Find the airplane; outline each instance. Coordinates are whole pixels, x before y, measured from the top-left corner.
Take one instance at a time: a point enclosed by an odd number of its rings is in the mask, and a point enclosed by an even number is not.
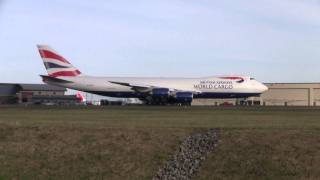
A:
[[[78,91],[76,94],[76,96],[79,100],[80,102],[85,104],[86,102],[86,98]]]
[[[137,98],[141,100],[146,104],[153,105],[166,105],[170,104],[191,105],[193,99],[204,98],[217,98],[221,99],[228,98],[247,98],[253,96],[258,96],[269,89],[266,86],[253,78],[244,76],[231,76],[192,78],[169,78],[133,77],[98,77],[85,75],[62,56],[50,47],[46,45],[37,45],[41,57],[48,74],[46,75],[41,75],[43,82],[53,85],[81,91],[95,94],[105,96],[123,98]]]

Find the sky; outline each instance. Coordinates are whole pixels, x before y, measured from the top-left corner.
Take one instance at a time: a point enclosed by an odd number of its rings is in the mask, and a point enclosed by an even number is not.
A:
[[[196,77],[201,77],[225,75],[242,75],[251,76],[263,82],[320,82],[320,0],[261,0],[257,1],[249,0],[196,0],[94,0],[90,1],[80,0],[0,0],[0,82],[25,83],[41,83],[40,74],[47,74],[36,48],[36,44],[46,44],[51,46],[85,74],[99,76]]]

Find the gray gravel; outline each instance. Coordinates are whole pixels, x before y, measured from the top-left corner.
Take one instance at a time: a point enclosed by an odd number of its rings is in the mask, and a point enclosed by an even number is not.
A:
[[[198,172],[202,162],[205,160],[209,153],[213,151],[213,149],[217,146],[219,137],[219,129],[210,129],[209,131],[192,135],[186,138],[180,146],[178,151],[175,154],[171,160],[169,160],[163,168],[159,170],[157,174],[153,178],[153,180],[188,180],[195,176],[197,172]]]

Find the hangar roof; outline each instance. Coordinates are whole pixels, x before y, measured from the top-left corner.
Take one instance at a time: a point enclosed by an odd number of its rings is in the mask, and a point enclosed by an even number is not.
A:
[[[44,84],[18,84],[16,85],[20,86],[22,91],[66,91],[66,88],[60,87]]]
[[[269,89],[272,88],[290,89],[299,89],[303,88],[301,89],[307,88],[307,89],[311,88],[315,88],[316,89],[320,88],[320,83],[265,83],[265,84]]]
[[[23,91],[58,91],[62,92],[66,91],[66,88],[58,87],[45,84],[29,84],[11,83],[0,83],[0,96],[13,96],[17,94],[18,92]]]

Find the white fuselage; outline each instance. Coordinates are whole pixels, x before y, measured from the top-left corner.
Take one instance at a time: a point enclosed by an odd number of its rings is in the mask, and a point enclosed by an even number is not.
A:
[[[114,82],[124,82],[131,84],[142,86],[157,87],[165,87],[172,90],[176,90],[194,93],[194,98],[227,98],[246,97],[258,95],[267,90],[268,88],[260,82],[248,77],[243,77],[243,81],[241,82],[231,79],[224,79],[217,77],[193,78],[146,78],[124,77],[105,77],[83,76],[77,76],[75,77],[59,77],[59,79],[69,81],[69,83],[47,82],[47,83],[77,90],[113,97],[139,97],[140,95],[131,87],[113,83]]]

